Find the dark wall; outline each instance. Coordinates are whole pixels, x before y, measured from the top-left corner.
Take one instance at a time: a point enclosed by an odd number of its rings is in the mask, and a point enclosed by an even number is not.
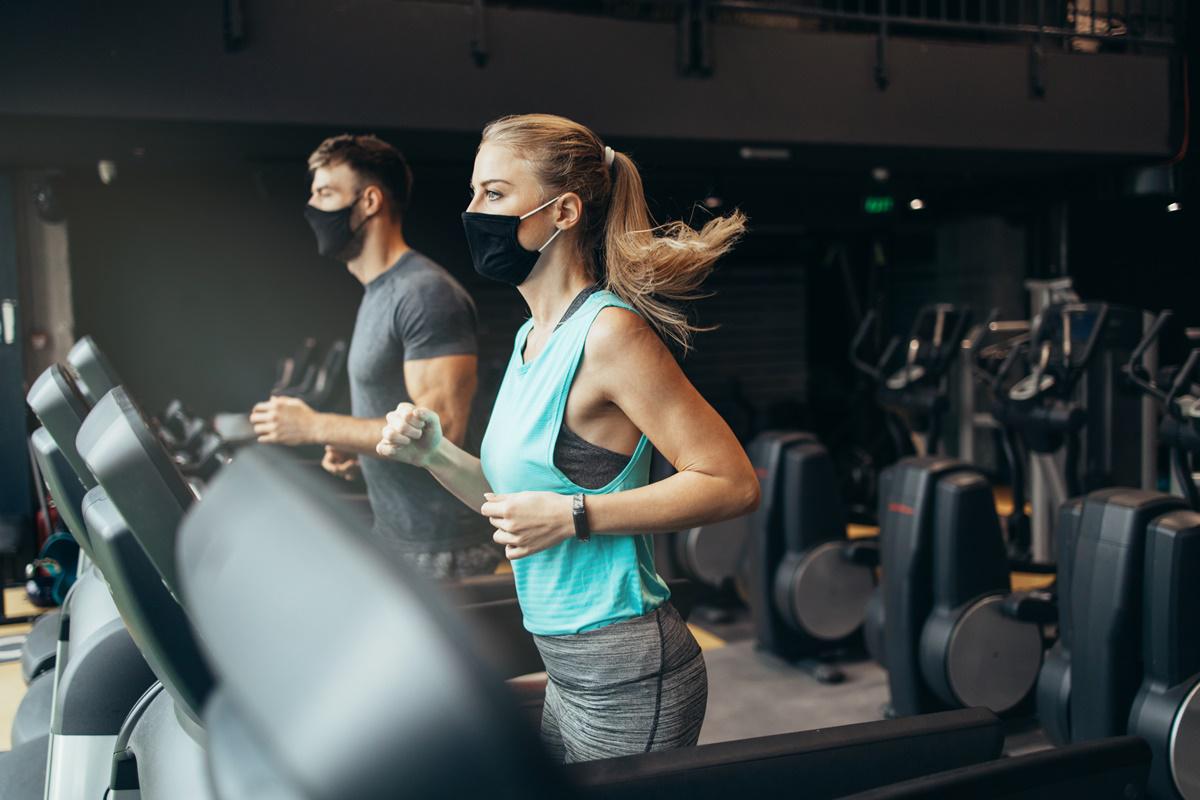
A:
[[[1028,272],[1025,230],[1000,216],[969,216],[962,219],[949,220],[934,228],[923,253],[918,245],[910,249],[905,259],[894,266],[888,289],[888,302],[893,332],[907,332],[920,306],[932,302],[944,302],[965,305],[973,309],[978,321],[992,309],[997,309],[1003,319],[1021,319],[1027,314],[1026,292],[1023,284]]]
[[[197,172],[124,169],[112,185],[102,185],[92,173],[71,175],[70,245],[77,335],[92,334],[109,354],[120,374],[151,412],[173,397],[183,397],[203,412],[245,409],[267,391],[273,379],[275,358],[291,353],[305,333],[327,338],[345,334],[353,320],[355,281],[335,263],[324,263],[310,252],[303,221],[298,212],[303,200],[301,179],[265,169],[255,173],[230,167]],[[284,185],[294,197],[292,205],[282,202]]]
[[[1200,197],[1193,191],[1181,199],[1183,210],[1173,214],[1165,209],[1170,198],[1114,196],[1081,199],[1072,205],[1070,219],[1070,244],[1073,274],[1083,295],[1155,311],[1173,309],[1182,323],[1192,326],[1200,325],[1200,305],[1194,301],[1200,294],[1200,271],[1196,267],[1197,248],[1200,243],[1196,215],[1200,210]]]
[[[0,115],[363,125],[424,130],[478,131],[487,120],[506,113],[549,110],[582,120],[606,135],[1000,151],[1165,156],[1176,148],[1170,58],[1152,54],[1112,53],[1083,56],[1047,52],[1043,98],[1031,91],[1029,48],[1024,44],[965,44],[893,36],[886,49],[891,84],[883,91],[875,82],[876,39],[872,36],[719,25],[713,28],[714,74],[705,80],[679,76],[675,25],[489,7],[485,30],[489,60],[481,70],[470,57],[475,25],[468,4],[344,0],[335,4],[264,0],[239,4],[247,13],[245,45],[232,53],[223,47],[223,3],[204,0],[40,3],[18,0],[6,4],[0,29]]]
[[[807,246],[795,240],[755,236],[753,232],[735,254],[725,259],[706,285],[713,295],[697,303],[694,316],[701,325],[715,325],[717,329],[697,334],[694,351],[685,360],[684,369],[692,381],[743,438],[783,417],[796,420],[796,408],[806,408],[810,383],[809,364],[812,328],[806,313],[809,302],[808,277],[812,265]]]
[[[22,322],[19,316],[21,307],[16,238],[17,223],[13,181],[0,174],[0,307],[9,306],[14,324],[11,330],[0,316],[0,553],[16,553],[33,515],[32,487],[23,392],[23,349],[25,344],[20,333]],[[0,580],[9,580],[9,575],[0,575]]]

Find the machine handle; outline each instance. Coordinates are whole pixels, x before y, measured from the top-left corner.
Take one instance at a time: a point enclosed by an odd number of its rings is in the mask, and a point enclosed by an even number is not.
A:
[[[1034,330],[1040,329],[1046,315],[1051,313],[1060,314],[1064,317],[1064,333],[1067,343],[1071,341],[1069,330],[1066,326],[1069,320],[1095,310],[1096,315],[1092,330],[1085,343],[1079,359],[1075,365],[1071,364],[1069,352],[1065,346],[1062,350],[1063,362],[1061,366],[1064,372],[1058,388],[1060,396],[1068,396],[1078,380],[1088,366],[1106,324],[1109,308],[1107,303],[1070,303],[1043,309]],[[1042,364],[1042,370],[1035,367],[1034,373],[1040,376],[1034,379],[1039,382],[1041,373],[1048,364]],[[1035,333],[1034,340],[1038,342],[1039,338]]]
[[[856,565],[874,568],[880,565],[880,550],[878,537],[869,537],[862,539],[857,539],[849,542],[842,548],[842,555],[848,561]]]
[[[974,328],[967,339],[966,348],[974,353],[987,333],[991,331],[997,319],[999,313],[998,308],[992,307],[987,316],[982,324]]]
[[[1187,360],[1176,376],[1171,388],[1165,398],[1168,413],[1176,414],[1175,401],[1191,381],[1197,365],[1200,361],[1200,347],[1190,352]]]
[[[876,376],[882,376],[883,371],[886,366],[891,360],[901,341],[900,337],[892,337],[888,343],[880,357],[879,361],[875,370]]]
[[[1082,372],[1089,364],[1095,348],[1104,329],[1107,318],[1109,307],[1107,303],[1098,305],[1099,310],[1091,334],[1085,344],[1085,348],[1078,367],[1076,374]]]
[[[1029,323],[1025,321],[998,321],[999,310],[993,307],[983,323],[975,328],[966,346],[973,355],[971,362],[972,373],[989,389],[998,394],[1000,385],[1004,378],[1011,369],[1015,360],[1029,338]],[[990,333],[1004,333],[1012,335],[1005,339],[990,344],[981,348],[981,344]],[[996,354],[1003,354],[1000,365],[994,372],[983,365],[985,361],[994,361]]]
[[[1149,394],[1162,401],[1166,401],[1166,394],[1148,373],[1143,362],[1145,353],[1153,342],[1157,340],[1163,327],[1171,317],[1173,312],[1169,310],[1163,310],[1156,318],[1131,355],[1129,362],[1123,366],[1123,371],[1134,384]]]
[[[1002,613],[1009,617],[1020,621],[1031,622],[1039,624],[1048,624],[1057,620],[1058,614],[1056,597],[1053,592],[1045,590],[1034,590],[1034,591],[1014,593],[1006,597],[1002,605]]]
[[[1019,343],[1011,349],[992,380],[991,388],[996,395],[1000,397],[1000,392],[1003,382],[1012,370],[1017,360],[1029,344],[1029,340]]]
[[[1158,337],[1164,325],[1173,315],[1172,310],[1164,310],[1158,314],[1150,328],[1140,341],[1130,357],[1129,367],[1141,367],[1144,354],[1149,347]]]
[[[851,342],[850,349],[850,358],[856,368],[876,380],[880,379],[880,368],[869,364],[860,357],[859,351],[868,334],[874,326],[876,321],[876,312],[872,309],[865,316],[859,326]]]
[[[936,372],[939,377],[947,368],[951,359],[961,346],[965,334],[973,317],[973,311],[969,308],[957,308],[953,310],[960,312],[947,340],[954,345],[950,347],[938,349],[936,365]]]

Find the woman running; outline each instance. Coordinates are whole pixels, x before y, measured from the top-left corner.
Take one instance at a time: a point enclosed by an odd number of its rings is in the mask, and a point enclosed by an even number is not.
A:
[[[471,201],[462,218],[475,268],[484,276],[516,286],[532,313],[519,331],[477,459],[443,438],[436,413],[404,403],[388,416],[378,454],[427,468],[448,490],[489,519],[512,564],[525,627],[533,634],[548,673],[541,737],[554,757],[570,762],[695,745],[707,702],[707,674],[699,645],[670,603],[666,584],[655,570],[650,534],[680,530],[749,513],[759,501],[759,485],[746,455],[728,426],[687,380],[665,343],[668,338],[686,349],[694,331],[679,303],[692,299],[720,256],[726,253],[745,229],[743,214],[710,220],[699,232],[680,222],[654,227],[636,165],[577,122],[548,114],[499,118],[484,129],[472,176]],[[678,473],[652,484],[648,481],[652,445],[673,464]]]

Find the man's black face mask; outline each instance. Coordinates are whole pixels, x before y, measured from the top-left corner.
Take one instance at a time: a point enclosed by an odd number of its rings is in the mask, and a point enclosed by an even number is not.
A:
[[[348,261],[356,257],[362,251],[362,234],[364,225],[370,217],[363,219],[357,227],[352,227],[350,222],[353,210],[362,195],[358,194],[346,207],[332,211],[325,211],[307,204],[303,215],[317,237],[318,251],[320,255]]]

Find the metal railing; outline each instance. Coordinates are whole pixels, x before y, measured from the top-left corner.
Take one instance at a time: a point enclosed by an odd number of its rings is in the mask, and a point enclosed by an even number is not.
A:
[[[882,89],[889,83],[887,58],[888,40],[898,36],[1025,44],[1031,48],[1031,87],[1036,94],[1044,94],[1043,63],[1048,50],[1080,53],[1165,51],[1180,48],[1184,34],[1187,0],[421,0],[467,6],[475,16],[475,36],[471,44],[472,56],[481,67],[487,62],[486,7],[532,8],[576,14],[676,24],[679,32],[680,70],[686,75],[704,76],[712,73],[711,28],[714,24],[857,33],[877,36],[876,80]]]
[[[774,0],[711,0],[702,3],[720,16],[767,15],[816,20],[827,23],[853,25],[869,30],[885,25],[917,31],[1009,36],[1041,36],[1061,40],[1076,51],[1091,52],[1102,43],[1142,47],[1173,47],[1182,37],[1185,0]]]
[[[810,30],[840,30],[876,36],[875,81],[882,90],[890,84],[889,42],[898,35],[1022,44],[1030,48],[1029,77],[1031,93],[1042,97],[1046,91],[1046,54],[1052,49],[1076,53],[1161,51],[1177,48],[1183,38],[1186,0],[674,0],[680,11],[680,73],[700,77],[712,74],[711,36],[708,27],[713,23],[764,24],[764,20]]]
[[[1088,41],[1125,43],[1134,46],[1173,46],[1181,40],[1187,0],[440,0],[481,9],[487,6],[518,7],[650,21],[678,21],[681,17],[699,14],[732,24],[755,24],[755,18],[773,17],[777,20],[817,21],[823,30],[847,26],[876,31],[881,24],[928,34],[945,33],[1018,36],[1039,35],[1056,38],[1083,49]]]

